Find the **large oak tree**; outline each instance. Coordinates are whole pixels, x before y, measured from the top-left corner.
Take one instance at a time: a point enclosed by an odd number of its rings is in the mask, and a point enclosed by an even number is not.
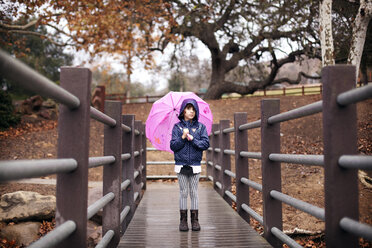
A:
[[[204,98],[211,99],[218,99],[223,93],[236,92],[242,94],[252,93],[256,90],[278,82],[287,81],[291,83],[290,79],[275,79],[280,67],[287,63],[293,62],[300,56],[306,54],[310,56],[320,56],[312,49],[318,46],[316,23],[313,16],[317,16],[318,5],[311,1],[257,1],[233,0],[229,1],[217,0],[215,1],[172,1],[177,25],[172,28],[172,32],[186,38],[191,37],[199,39],[209,50],[211,54],[212,66],[211,82]],[[247,84],[243,85],[227,81],[225,75],[241,63],[250,62],[259,63],[266,60],[271,60],[269,75],[263,80],[252,80]],[[279,59],[278,54],[284,42],[289,44],[285,56]]]

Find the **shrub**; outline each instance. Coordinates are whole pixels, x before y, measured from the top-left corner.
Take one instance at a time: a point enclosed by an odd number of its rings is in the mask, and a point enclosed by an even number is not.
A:
[[[21,117],[14,112],[14,106],[13,106],[11,97],[6,91],[0,90],[0,130],[4,130],[19,123]]]

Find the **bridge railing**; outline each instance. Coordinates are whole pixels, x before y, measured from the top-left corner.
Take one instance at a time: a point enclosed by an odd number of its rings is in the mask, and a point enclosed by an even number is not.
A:
[[[55,84],[17,60],[0,50],[0,71],[3,76],[31,91],[53,99],[60,103],[59,107],[58,128],[58,159],[52,159],[0,161],[0,182],[35,177],[57,174],[56,197],[56,228],[40,239],[33,243],[28,247],[87,247],[87,220],[94,216],[99,210],[103,208],[103,217],[102,221],[103,237],[97,247],[113,247],[117,246],[131,219],[142,196],[142,189],[146,189],[146,144],[144,124],[139,121],[135,121],[133,115],[122,115],[122,106],[120,102],[110,101],[105,102],[105,114],[90,106],[90,87],[92,75],[89,69],[83,68],[61,67],[61,87]],[[87,207],[88,187],[88,169],[103,165],[103,197],[91,205]],[[89,157],[90,117],[104,124],[104,156],[98,157]]]
[[[261,119],[247,124],[247,113],[234,113],[234,127],[229,127],[229,120],[221,120],[219,124],[212,124],[211,146],[207,152],[207,177],[213,181],[214,188],[229,203],[236,202],[238,212],[248,223],[251,216],[264,226],[264,237],[275,247],[282,247],[283,243],[291,247],[302,247],[296,242],[283,232],[282,211],[282,203],[286,204],[311,215],[325,222],[325,234],[327,247],[358,247],[358,238],[362,237],[368,240],[372,240],[372,228],[369,224],[359,222],[359,215],[358,169],[372,170],[372,156],[362,155],[357,155],[357,124],[355,103],[372,97],[372,84],[354,89],[355,83],[355,67],[339,65],[326,67],[322,70],[323,92],[323,100],[280,114],[279,100],[275,99],[261,100]],[[323,131],[324,155],[290,154],[280,154],[280,123],[323,112]],[[325,208],[319,207],[285,194],[281,192],[281,162],[288,163],[320,166],[324,168],[325,181],[324,185],[325,199]],[[263,217],[250,208],[249,200],[249,186],[263,193]],[[247,130],[261,127],[261,152],[249,152],[248,147],[248,137]],[[249,167],[248,158],[260,159],[262,168],[262,185],[249,179]],[[230,150],[230,133],[234,133],[235,150]],[[235,156],[235,173],[231,171],[230,159],[231,155]],[[236,194],[232,194],[231,178],[235,178],[236,186]]]

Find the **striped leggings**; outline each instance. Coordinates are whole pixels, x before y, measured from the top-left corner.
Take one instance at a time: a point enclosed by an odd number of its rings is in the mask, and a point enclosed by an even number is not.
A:
[[[188,194],[190,191],[191,205],[191,210],[198,210],[198,185],[200,174],[201,173],[193,174],[192,176],[188,176],[183,174],[177,173],[180,191],[180,196],[179,200],[180,210],[187,210],[187,202]]]

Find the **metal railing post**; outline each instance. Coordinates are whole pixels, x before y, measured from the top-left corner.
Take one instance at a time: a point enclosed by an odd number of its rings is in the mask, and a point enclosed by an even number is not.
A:
[[[261,101],[261,141],[262,163],[262,179],[263,209],[264,235],[265,239],[274,247],[282,247],[282,242],[275,237],[271,232],[271,228],[275,227],[282,231],[282,204],[280,201],[276,200],[270,196],[270,191],[275,190],[281,192],[281,166],[279,162],[270,161],[269,156],[270,153],[280,153],[280,123],[272,124],[273,125],[268,124],[268,118],[279,113],[280,113],[280,103],[278,99],[267,99]]]
[[[102,231],[102,237],[110,230],[114,231],[114,235],[107,247],[117,247],[120,240],[120,221],[121,199],[122,165],[121,157],[122,147],[121,140],[122,134],[121,119],[122,105],[120,101],[105,101],[104,108],[105,106],[105,113],[116,121],[117,124],[114,128],[107,125],[104,126],[104,156],[115,156],[115,162],[109,165],[103,166],[103,196],[113,191],[115,198],[103,208]]]
[[[247,123],[247,113],[234,113],[235,143],[235,161],[236,179],[236,183],[237,211],[242,218],[250,224],[250,216],[247,212],[242,209],[242,204],[244,203],[249,206],[249,187],[241,182],[241,177],[249,178],[249,169],[248,158],[240,156],[240,151],[248,151],[248,131],[246,130],[240,131],[239,128],[240,125]]]
[[[323,93],[323,125],[325,176],[325,211],[326,227],[325,231],[327,247],[358,247],[358,237],[352,235],[342,230],[339,223],[343,217],[347,217],[358,220],[358,200],[359,202],[358,189],[357,170],[345,169],[341,168],[338,164],[338,160],[340,156],[345,154],[352,155],[357,153],[357,138],[356,105],[352,104],[345,107],[339,106],[337,102],[337,95],[355,87],[355,67],[350,65],[338,65],[324,67],[322,71]]]
[[[230,155],[224,153],[225,148],[226,149],[230,149],[230,133],[223,133],[223,130],[230,127],[230,121],[228,120],[220,120],[220,150],[221,148],[220,155],[220,165],[222,169],[220,171],[222,187],[222,195],[226,202],[228,202],[231,206],[232,202],[232,201],[225,193],[226,190],[231,191],[231,177],[223,172],[227,170],[231,171],[231,159]]]
[[[61,86],[80,99],[80,106],[72,110],[66,106],[61,104],[59,106],[58,131],[58,158],[72,158],[76,160],[78,164],[78,168],[74,172],[63,174],[58,174],[56,191],[57,201],[56,220],[57,226],[62,225],[65,221],[70,220],[74,221],[76,225],[76,231],[67,239],[61,242],[57,247],[86,247],[87,225],[87,206],[88,184],[89,137],[90,127],[90,88],[92,75],[90,69],[82,68],[62,67],[60,76]]]
[[[141,129],[141,135],[142,143],[141,150],[142,148],[141,159],[141,163],[143,167],[142,172],[141,171],[142,177],[143,189],[146,190],[146,185],[147,169],[146,165],[147,161],[147,152],[146,147],[147,149],[146,140],[147,142],[146,135],[146,131],[145,133],[146,127],[145,129],[145,125],[143,122]]]
[[[130,185],[126,189],[122,191],[122,207],[121,212],[126,206],[130,206],[130,211],[125,219],[122,224],[122,233],[124,233],[129,224],[129,223],[132,218],[134,214],[134,172],[134,134],[135,136],[134,127],[134,121],[135,115],[123,115],[122,118],[123,124],[131,128],[131,132],[123,132],[122,137],[122,154],[128,153],[132,156],[128,159],[122,161],[122,165],[123,181],[128,180],[130,181]]]

